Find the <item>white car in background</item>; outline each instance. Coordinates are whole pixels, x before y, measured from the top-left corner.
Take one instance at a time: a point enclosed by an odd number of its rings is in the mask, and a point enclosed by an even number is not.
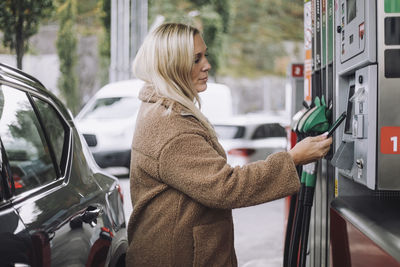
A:
[[[135,79],[131,80],[121,81],[108,84],[103,87],[92,97],[75,118],[76,126],[83,135],[98,165],[102,168],[108,168],[113,167],[115,172],[127,173],[130,165],[130,156],[132,139],[135,126],[137,113],[141,102],[138,98],[138,94],[145,82]]]
[[[232,166],[241,166],[248,163],[260,160],[264,160],[269,155],[273,153],[286,150],[287,146],[287,135],[286,128],[289,124],[289,120],[282,116],[267,114],[250,114],[248,115],[240,115],[213,122],[214,127],[218,137],[219,141],[227,153],[227,162]]]
[[[144,82],[138,79],[134,79],[107,84],[96,93],[81,110],[75,119],[76,126],[83,135],[98,165],[102,168],[106,168],[115,175],[124,175],[129,171],[132,139],[135,127],[137,113],[141,102],[138,98],[139,91],[143,87]],[[203,113],[211,120],[229,117],[232,113],[232,102],[230,89],[223,84],[209,83],[206,91],[201,93],[202,109]]]
[[[217,83],[207,83],[207,89],[203,92],[199,93],[201,101],[201,109],[202,113],[206,116],[211,123],[215,121],[226,119],[233,115],[233,102],[232,98],[231,89],[227,86],[223,84]]]

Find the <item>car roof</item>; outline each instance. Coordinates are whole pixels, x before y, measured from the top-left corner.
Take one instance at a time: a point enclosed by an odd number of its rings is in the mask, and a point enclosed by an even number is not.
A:
[[[18,85],[25,87],[27,87],[31,90],[41,93],[46,92],[44,93],[48,93],[48,91],[43,85],[40,81],[26,73],[25,73],[18,69],[12,67],[3,63],[0,63],[0,79],[5,82],[9,82]]]
[[[213,124],[216,125],[238,126],[242,126],[259,125],[269,123],[278,123],[282,125],[282,126],[286,126],[289,125],[289,119],[284,116],[279,115],[275,114],[265,113],[259,113],[255,114],[247,114],[237,115],[222,119],[222,120],[215,121]]]
[[[0,62],[0,84],[11,84],[22,89],[29,90],[49,99],[55,103],[59,111],[64,115],[67,120],[71,120],[72,114],[56,96],[50,91],[38,80],[32,76],[20,70]]]
[[[138,97],[139,92],[142,87],[143,87],[144,83],[144,81],[137,79],[130,79],[132,80],[127,80],[115,82],[110,83],[104,86],[95,94],[95,98],[121,97],[123,96],[134,97]]]

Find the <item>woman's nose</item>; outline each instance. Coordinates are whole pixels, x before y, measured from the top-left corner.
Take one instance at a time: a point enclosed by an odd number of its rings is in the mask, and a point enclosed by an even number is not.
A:
[[[208,60],[207,58],[205,64],[203,67],[203,71],[207,71],[211,69],[211,65]]]

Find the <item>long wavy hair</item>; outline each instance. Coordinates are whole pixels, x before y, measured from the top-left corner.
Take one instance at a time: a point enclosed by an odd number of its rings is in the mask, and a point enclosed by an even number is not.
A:
[[[174,23],[167,23],[158,27],[147,35],[133,62],[133,72],[136,77],[146,82],[146,86],[152,86],[158,95],[169,99],[182,105],[200,121],[211,133],[215,135],[215,131],[207,119],[200,110],[201,105],[199,96],[192,83],[191,76],[191,71],[194,64],[195,57],[194,52],[194,35],[200,34],[199,30],[189,25]],[[171,110],[173,103],[169,108]]]

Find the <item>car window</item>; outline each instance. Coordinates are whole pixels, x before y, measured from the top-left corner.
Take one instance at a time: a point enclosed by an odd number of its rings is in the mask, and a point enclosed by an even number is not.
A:
[[[243,138],[245,134],[245,127],[241,126],[223,125],[214,125],[214,128],[219,139],[234,139]]]
[[[253,134],[251,139],[256,140],[254,139],[259,139],[275,137],[286,137],[286,132],[284,127],[277,123],[270,123],[268,124],[264,124],[257,127]]]
[[[0,91],[0,133],[8,160],[10,165],[11,173],[14,180],[16,195],[38,186],[43,185],[52,181],[57,177],[53,162],[49,152],[49,148],[45,140],[44,134],[31,104],[26,93],[7,86],[1,86]]]
[[[8,164],[8,162],[4,148],[2,141],[0,139],[0,160],[1,158],[0,167],[0,179],[1,197],[0,202],[6,198],[11,197],[12,193],[11,184],[12,181],[10,168]],[[0,94],[0,104],[2,99],[3,94]]]
[[[97,99],[87,113],[82,118],[101,119],[126,118],[136,114],[141,103],[139,99],[132,97],[112,97],[108,98],[103,98]]]
[[[3,183],[6,183],[6,178],[3,172],[3,162],[2,155],[0,155],[0,161],[1,159],[0,166],[1,166],[0,173],[0,204],[1,202],[4,198],[5,197],[4,195],[4,191],[5,189],[3,187]]]
[[[34,100],[37,107],[45,129],[49,138],[49,140],[52,146],[57,162],[59,166],[63,166],[63,154],[65,154],[66,147],[64,144],[66,143],[65,140],[67,129],[68,129],[63,120],[59,116],[56,110],[48,103],[40,99],[33,97]],[[64,169],[66,168],[62,168],[62,172],[64,173]]]

